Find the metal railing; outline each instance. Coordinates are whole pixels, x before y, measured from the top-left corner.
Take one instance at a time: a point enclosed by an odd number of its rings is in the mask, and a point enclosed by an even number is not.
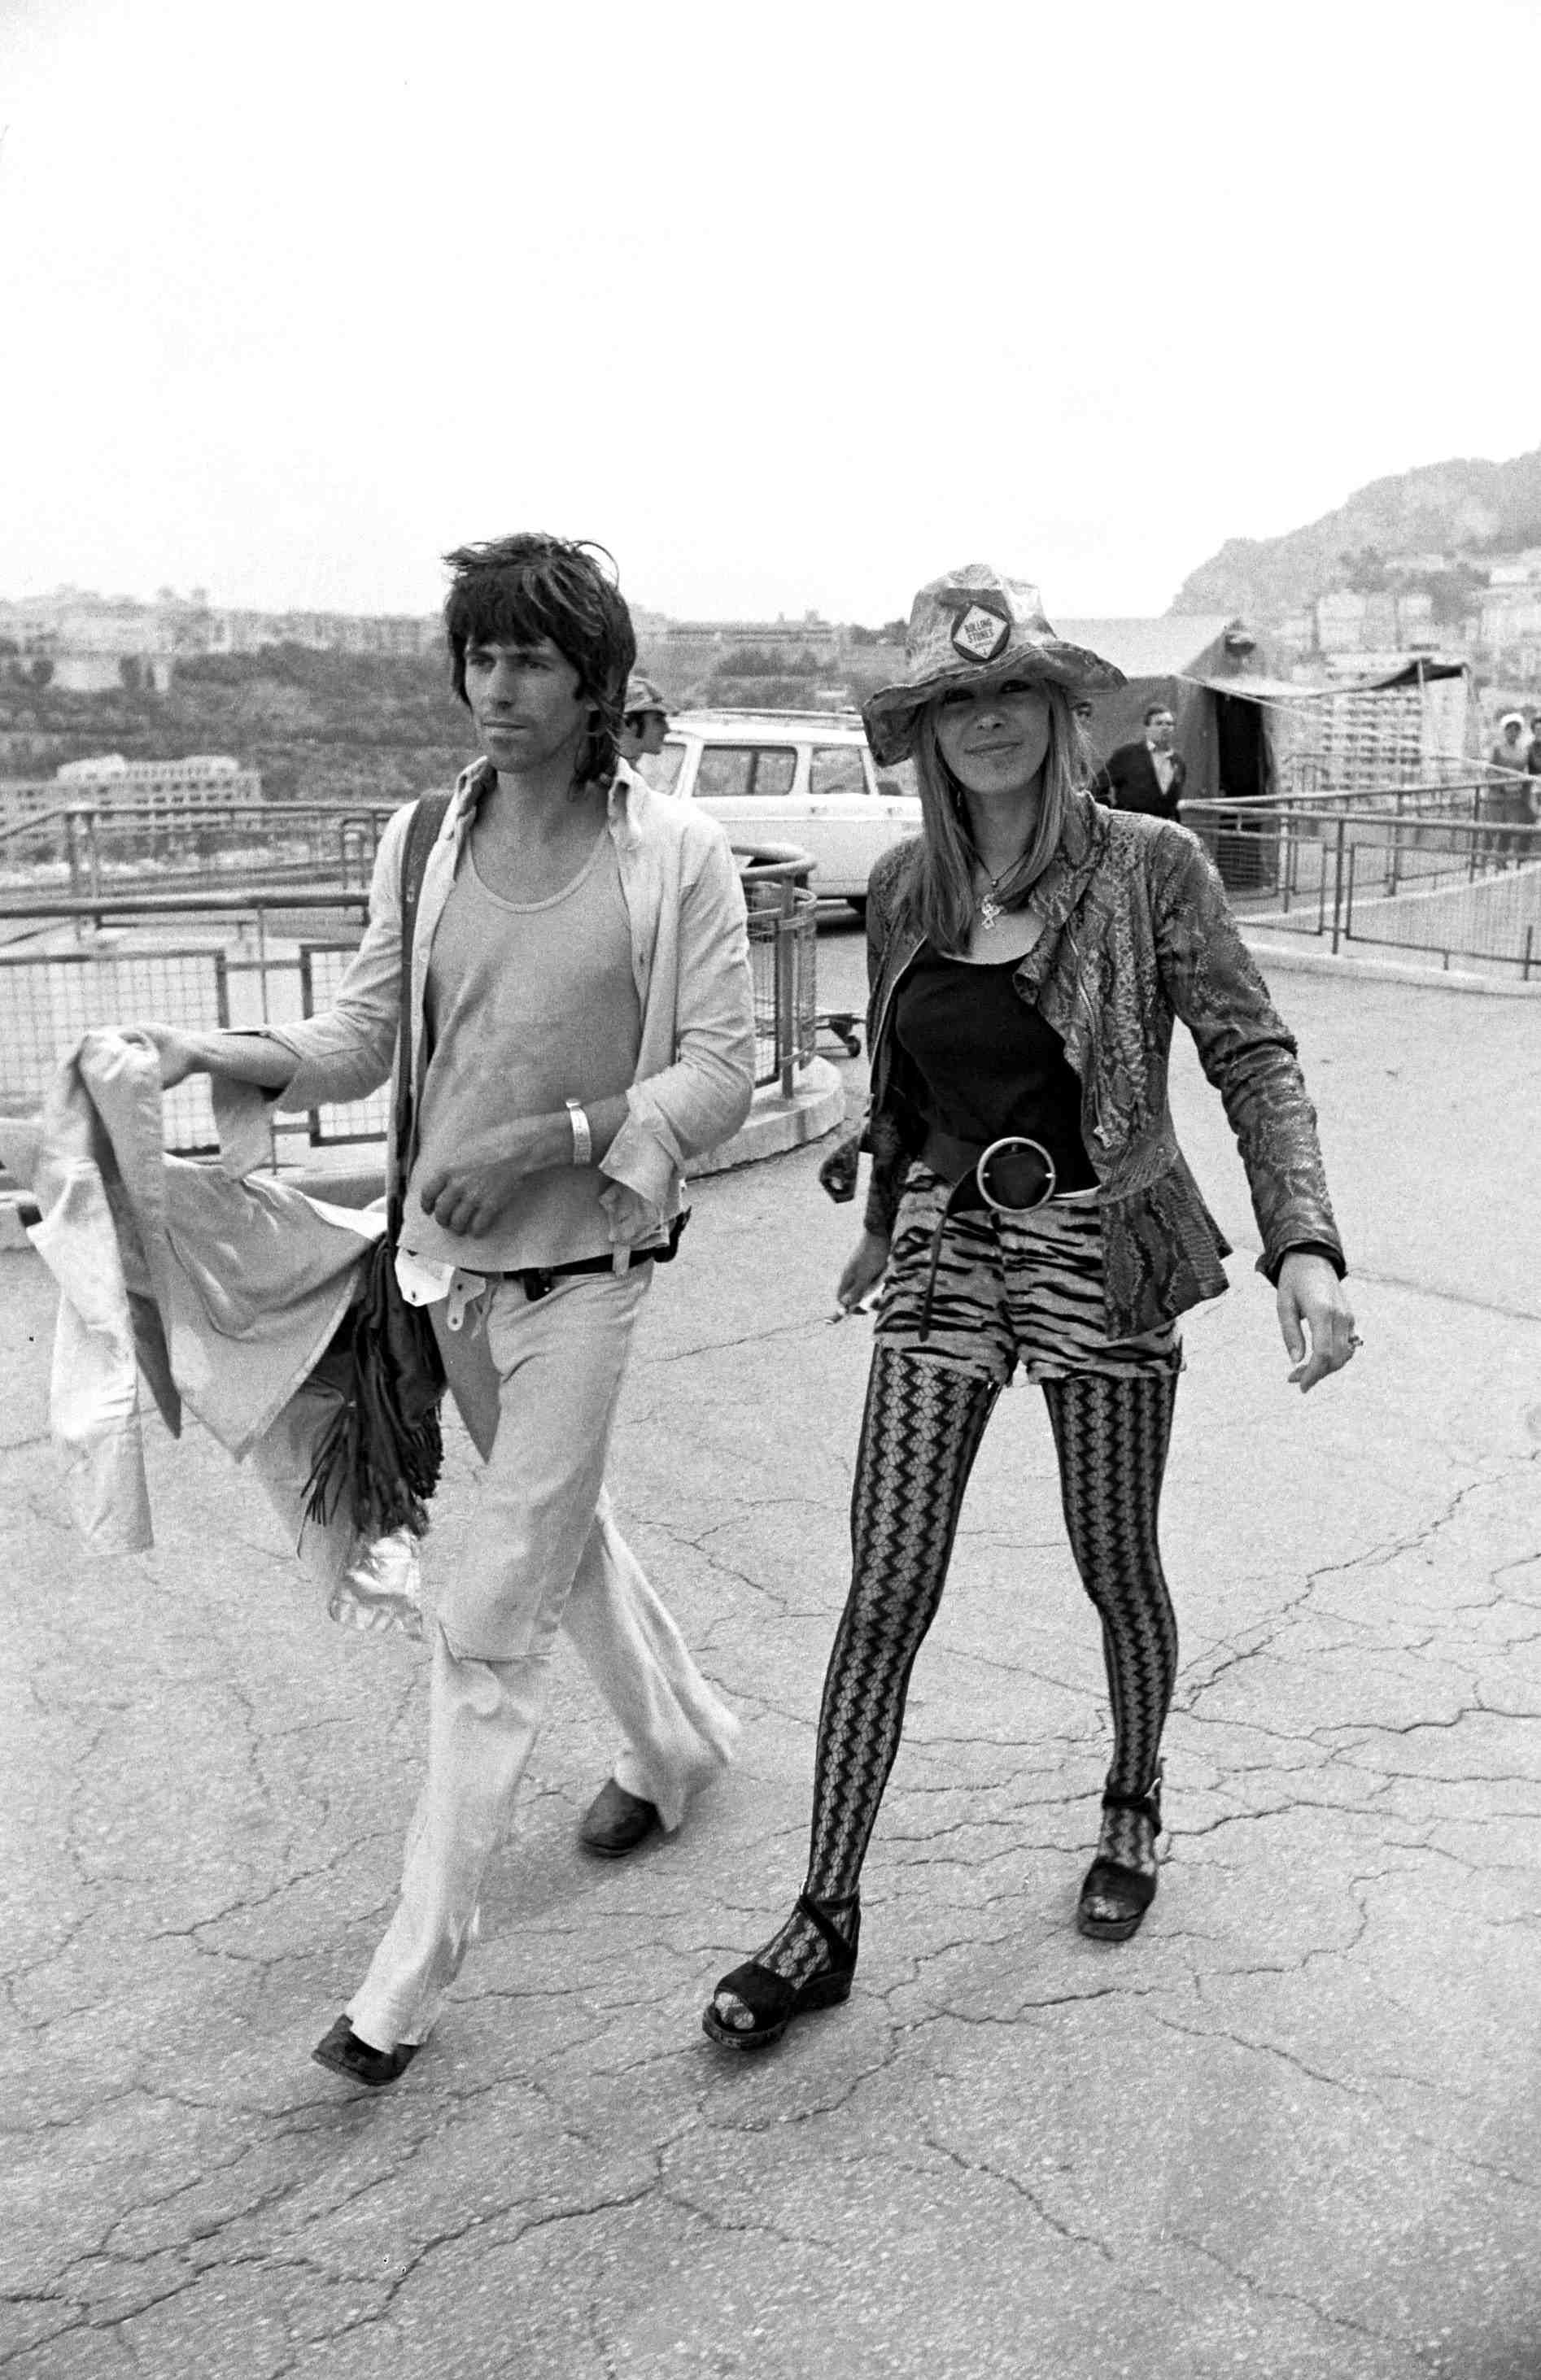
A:
[[[1400,951],[1449,966],[1456,961],[1518,974],[1523,981],[1541,972],[1541,824],[1474,819],[1452,812],[1448,789],[1395,788],[1402,802],[1367,810],[1359,795],[1350,804],[1184,802],[1180,816],[1212,852],[1234,905],[1251,927],[1320,938],[1336,953],[1348,944]],[[1472,789],[1486,796],[1496,791],[1490,784]]]
[[[1461,775],[1445,780],[1414,783],[1401,780],[1364,787],[1289,786],[1278,793],[1231,801],[1228,806],[1244,811],[1288,808],[1310,812],[1348,810],[1411,817],[1463,818],[1473,823],[1509,823],[1515,795],[1541,795],[1541,780],[1491,769],[1474,775],[1469,763]]]
[[[173,814],[151,805],[72,803],[0,826],[0,889],[16,893],[49,890],[77,898],[222,883],[251,892],[321,880],[367,890],[380,834],[393,812],[392,806],[238,804]]]
[[[228,889],[121,894],[105,882],[89,896],[0,894],[0,927],[75,924],[78,940],[68,948],[0,947],[0,1114],[34,1113],[60,1061],[86,1029],[146,1018],[198,1031],[294,1023],[330,1006],[362,931],[368,899],[362,891],[313,886],[263,898]],[[738,853],[750,908],[749,934],[754,996],[757,1087],[776,1082],[791,1097],[797,1071],[813,1056],[816,1029],[816,935],[810,856],[780,844]],[[300,1116],[275,1115],[273,1163],[286,1161],[286,1141],[321,1148],[384,1140],[389,1099],[384,1087],[359,1101],[329,1103]],[[196,1076],[165,1097],[166,1146],[179,1154],[206,1153],[217,1145],[207,1080]],[[135,937],[116,946],[102,939],[118,929]]]
[[[749,910],[749,939],[754,1004],[757,1088],[778,1079],[783,1097],[793,1096],[795,1072],[813,1056],[817,1027],[816,986],[816,900],[808,884],[814,868],[810,856],[790,846],[758,846],[752,857],[740,853]]]

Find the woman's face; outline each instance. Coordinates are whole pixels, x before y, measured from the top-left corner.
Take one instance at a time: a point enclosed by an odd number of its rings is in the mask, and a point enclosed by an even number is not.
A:
[[[1026,679],[1010,678],[984,691],[957,687],[939,698],[936,716],[936,737],[944,760],[965,792],[986,795],[1026,790],[1043,769],[1050,740],[1049,698],[1041,686]]]

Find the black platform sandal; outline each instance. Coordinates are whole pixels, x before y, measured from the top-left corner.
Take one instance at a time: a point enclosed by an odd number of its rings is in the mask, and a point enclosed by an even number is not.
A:
[[[1136,1934],[1156,1893],[1156,1874],[1146,1874],[1099,1854],[1088,1870],[1081,1887],[1076,1918],[1077,1929],[1085,1937],[1106,1941],[1124,1941]],[[1102,1797],[1102,1808],[1133,1812],[1148,1820],[1153,1831],[1153,1844],[1162,1830],[1161,1800],[1162,1771],[1159,1766],[1150,1787],[1143,1795],[1107,1790]],[[1119,1912],[1113,1917],[1093,1912],[1091,1904],[1096,1901],[1112,1902]]]
[[[797,1986],[757,1961],[746,1962],[721,1979],[702,2019],[703,2030],[720,2046],[749,2052],[776,2043],[796,2017],[844,2002],[850,1997],[860,1934],[860,1903],[852,1903],[850,1940],[806,1892],[800,1894],[796,1909],[822,1935],[832,1964]],[[732,1994],[752,2016],[752,2026],[740,2030],[726,2024],[715,2011],[715,1999],[720,1993]]]

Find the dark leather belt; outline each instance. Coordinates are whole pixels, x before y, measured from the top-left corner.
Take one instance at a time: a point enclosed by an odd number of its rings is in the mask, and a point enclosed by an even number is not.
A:
[[[512,1280],[520,1282],[530,1302],[536,1302],[549,1294],[556,1281],[569,1277],[604,1273],[614,1269],[614,1253],[545,1268],[525,1268],[484,1274],[483,1278]],[[689,1208],[683,1208],[668,1226],[668,1236],[665,1243],[651,1244],[630,1251],[631,1264],[647,1261],[667,1264],[674,1258],[690,1215]]]
[[[550,1267],[517,1269],[486,1276],[490,1278],[516,1281],[522,1284],[529,1302],[535,1302],[549,1294],[555,1282],[564,1278],[609,1272],[614,1269],[614,1255],[608,1254]],[[630,1263],[634,1265],[645,1261],[667,1260],[671,1252],[662,1244],[630,1250]]]
[[[1004,1135],[988,1143],[967,1142],[933,1127],[921,1151],[921,1162],[949,1185],[948,1195],[933,1232],[918,1339],[923,1342],[928,1338],[942,1243],[947,1222],[956,1213],[983,1210],[1009,1214],[1028,1213],[1055,1196],[1058,1176],[1052,1157],[1043,1145],[1024,1135]]]

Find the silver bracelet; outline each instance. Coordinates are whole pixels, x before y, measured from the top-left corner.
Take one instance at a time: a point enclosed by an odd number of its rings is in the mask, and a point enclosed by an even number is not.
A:
[[[588,1167],[593,1162],[593,1144],[590,1123],[585,1110],[580,1102],[569,1099],[565,1102],[570,1122],[572,1136],[572,1164],[576,1167]]]

